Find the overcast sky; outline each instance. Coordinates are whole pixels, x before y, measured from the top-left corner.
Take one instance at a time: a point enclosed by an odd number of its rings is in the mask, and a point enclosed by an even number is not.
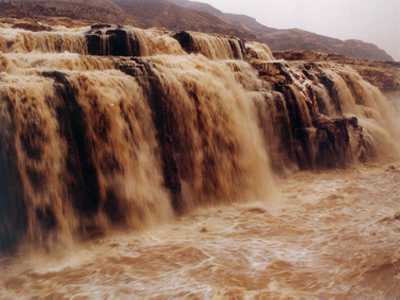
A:
[[[197,1],[210,4],[223,12],[248,15],[256,18],[258,22],[270,27],[281,29],[293,28],[297,28],[332,37],[342,39],[358,39],[376,44],[379,48],[383,49],[396,60],[400,62],[400,0],[243,0],[197,0]]]

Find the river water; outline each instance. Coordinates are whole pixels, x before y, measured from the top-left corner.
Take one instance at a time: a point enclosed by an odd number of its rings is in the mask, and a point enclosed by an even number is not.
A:
[[[200,209],[170,222],[141,232],[124,232],[76,245],[71,249],[48,253],[22,252],[11,258],[2,257],[1,268],[0,295],[4,298],[40,296],[48,299],[70,297],[74,299],[154,298],[163,299],[176,297],[191,298],[227,298],[260,299],[297,297],[342,298],[394,298],[400,296],[400,251],[398,246],[400,238],[400,164],[378,165],[359,165],[345,170],[326,171],[321,173],[301,172],[278,182],[275,196],[268,200]]]
[[[389,100],[350,69],[335,65],[288,65],[284,62],[265,62],[272,59],[268,47],[256,44],[248,46],[262,61],[251,64],[244,60],[240,40],[191,33],[199,53],[187,55],[176,40],[161,30],[131,30],[130,34],[140,40],[140,51],[146,58],[113,58],[109,36],[102,36],[104,56],[89,56],[86,35],[90,28],[76,29],[56,28],[48,34],[13,30],[7,24],[1,28],[0,134],[0,179],[1,203],[0,238],[8,243],[0,257],[0,298],[6,299],[222,299],[330,298],[395,298],[400,296],[400,177],[399,116],[394,113],[400,102],[395,94]],[[262,71],[269,68],[278,74],[276,78],[260,78]],[[182,210],[174,204],[174,192],[179,191]],[[180,176],[178,186],[174,174]]]

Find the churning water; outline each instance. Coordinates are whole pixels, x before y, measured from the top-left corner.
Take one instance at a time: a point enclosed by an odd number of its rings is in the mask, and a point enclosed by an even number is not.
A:
[[[230,298],[259,299],[299,297],[340,298],[395,298],[400,296],[400,161],[400,120],[396,97],[389,101],[376,89],[347,67],[328,64],[274,62],[268,47],[255,43],[246,43],[235,38],[128,28],[100,27],[69,29],[56,27],[50,32],[33,33],[4,26],[0,30],[0,96],[0,243],[0,298],[84,299],[121,298]]]

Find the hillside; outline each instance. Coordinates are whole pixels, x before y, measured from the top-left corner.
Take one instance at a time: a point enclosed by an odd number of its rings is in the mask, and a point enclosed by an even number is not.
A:
[[[165,0],[112,0],[131,16],[139,20],[144,24],[146,28],[151,27],[164,27],[170,30],[185,30],[198,31],[208,33],[216,33],[235,36],[242,38],[248,38],[255,39],[255,35],[241,28],[233,26],[225,22],[214,15],[201,11],[190,10]]]
[[[93,0],[89,1],[83,0],[70,0],[66,1],[50,0],[37,0],[33,1],[29,0],[11,0],[13,1],[0,2],[0,18],[18,18],[16,19],[27,18],[38,21],[45,20],[50,26],[53,19],[63,19],[64,23],[77,24],[89,24],[97,22],[120,24],[122,23],[140,27],[144,25],[134,18],[128,15],[116,4],[108,0]]]
[[[392,60],[394,59],[383,50],[378,48],[376,45],[358,40],[349,40],[343,41],[339,39],[329,37],[298,29],[293,29],[283,30],[267,27],[257,22],[256,19],[243,15],[227,14],[220,11],[207,4],[195,1],[181,0],[168,0],[171,2],[191,10],[210,13],[230,24],[244,29],[255,35],[259,41],[265,43],[270,47],[272,51],[284,51],[288,50],[301,51],[306,50],[331,53],[339,53],[351,58],[362,59]]]
[[[282,30],[268,27],[259,23],[253,18],[243,15],[226,14],[208,4],[194,1],[182,0],[77,0],[8,0],[0,3],[0,18],[16,18],[20,19],[27,18],[37,21],[45,20],[48,25],[61,24],[69,26],[99,23],[104,23],[132,25],[140,28],[161,27],[176,31],[185,30],[228,35],[250,40],[257,40],[267,44],[274,51],[285,51],[289,50],[300,51],[313,51],[343,54],[350,58],[363,59],[394,60],[391,56],[375,45],[358,40],[348,40],[344,41],[298,29]]]
[[[342,41],[342,40],[316,34],[298,29],[291,29],[287,30],[279,30],[261,35],[257,35],[258,40],[268,44],[272,51],[284,51],[288,50],[301,51],[307,50],[312,51],[343,54],[349,58],[364,59],[393,60],[393,58],[384,51],[373,44],[364,42],[360,40],[350,40]]]
[[[70,25],[76,24],[110,23],[112,24],[131,25],[142,28],[157,27],[163,27],[173,30],[184,30],[199,31],[207,33],[216,33],[235,36],[242,38],[256,39],[255,35],[243,29],[227,23],[215,16],[207,13],[189,10],[165,0],[95,0],[91,1],[83,0],[70,0],[66,1],[52,0],[13,0],[5,2],[0,2],[0,18],[28,18],[36,21],[47,20],[47,23],[51,23],[53,19],[68,18]],[[68,23],[67,19],[62,22]]]

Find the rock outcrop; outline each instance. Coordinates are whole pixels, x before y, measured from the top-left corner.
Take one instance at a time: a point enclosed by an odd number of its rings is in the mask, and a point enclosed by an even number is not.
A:
[[[100,55],[123,56],[139,56],[141,55],[139,42],[137,38],[133,33],[129,33],[120,26],[114,27],[110,25],[102,24],[92,25],[91,30],[86,33],[86,37],[88,42],[88,53],[91,55]]]
[[[367,60],[347,58],[344,54],[332,53],[326,53],[311,51],[274,51],[273,54],[276,60],[298,61],[317,62],[321,63],[330,62],[347,65],[356,70],[363,78],[365,80],[378,87],[384,93],[399,91],[400,89],[400,62],[380,60],[373,60],[371,59]]]

